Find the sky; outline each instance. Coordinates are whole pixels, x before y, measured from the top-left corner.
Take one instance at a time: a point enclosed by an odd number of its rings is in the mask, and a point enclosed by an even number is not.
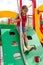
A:
[[[6,10],[13,11],[18,13],[19,11],[18,12],[17,0],[0,0],[0,11]],[[33,3],[29,0],[23,0],[22,3],[23,1],[23,5],[27,5],[28,6]],[[36,6],[38,7],[43,4],[43,0],[36,0]],[[28,14],[32,14],[32,5],[29,9]]]
[[[18,12],[17,0],[0,0],[0,10],[4,10],[17,11]],[[28,6],[33,3],[29,0],[23,0],[23,5],[26,5]],[[43,5],[43,0],[36,0],[37,6],[37,7],[41,5],[42,3]],[[32,7],[29,8],[32,9]],[[31,12],[30,10],[29,14]]]

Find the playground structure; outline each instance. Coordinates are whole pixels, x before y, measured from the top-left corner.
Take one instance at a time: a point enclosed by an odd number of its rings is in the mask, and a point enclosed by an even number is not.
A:
[[[28,18],[29,16],[32,16],[32,22],[31,25],[36,32],[41,43],[43,44],[43,25],[41,23],[42,16],[41,15],[43,11],[43,5],[38,8],[36,8],[36,0],[31,0],[32,1],[32,4],[30,6],[27,7],[31,7],[32,6],[33,9],[33,14],[32,15],[28,15]],[[17,14],[16,12],[15,13],[10,11],[0,11],[0,13],[1,15],[0,16],[1,19],[2,17],[10,17],[10,18],[16,18]],[[22,0],[20,0],[20,10],[22,8]],[[38,20],[40,20],[39,24],[40,23],[40,28],[39,28]],[[10,19],[8,19],[8,24],[10,24]],[[36,13],[38,9],[38,13]],[[39,29],[38,31],[37,29]],[[38,17],[39,14],[39,17]],[[39,31],[39,30],[41,30]],[[37,21],[36,21],[37,20]],[[37,30],[37,31],[36,30]]]
[[[39,6],[41,7],[35,9],[35,29],[37,34],[39,38],[41,43],[43,43],[43,30],[42,19],[42,15],[43,9],[43,5]],[[40,28],[38,24],[38,23],[40,22]]]
[[[1,26],[1,36],[2,36],[3,59],[4,58],[4,65],[19,65],[20,63],[21,65],[25,65],[24,59],[22,55],[21,48],[20,48],[20,36],[16,28],[16,25],[11,25],[11,24],[4,25],[2,24],[0,25]],[[27,65],[29,65],[29,64],[32,65],[33,64],[33,65],[36,65],[37,64],[37,65],[43,65],[43,60],[42,57],[43,57],[43,48],[42,48],[41,43],[43,43],[43,33],[42,34],[40,29],[38,25],[38,22],[39,22],[40,16],[42,14],[43,11],[43,5],[36,9],[36,0],[32,0],[32,3],[33,3],[33,9],[34,11],[33,11],[33,16],[32,17],[33,17],[33,28],[34,28],[34,30],[33,29],[30,29],[27,31],[27,36],[29,37],[30,36],[32,37],[32,40],[29,40],[29,43],[30,45],[35,45],[37,47],[37,50],[35,51],[33,50],[33,51],[27,53],[24,53],[25,56],[28,64]],[[1,15],[0,16],[1,19],[2,17],[11,17],[11,18],[16,18],[17,14],[16,12],[10,12],[10,11],[2,11],[2,12],[0,12]],[[40,61],[40,63],[37,63],[34,61],[34,58],[35,56],[40,56],[41,59],[42,59],[42,61]],[[22,8],[22,0],[20,0],[20,10]],[[41,13],[39,13],[39,11],[38,11],[38,13],[37,13],[37,9],[41,11]],[[36,20],[38,20],[36,21]],[[34,31],[34,30],[36,30]],[[39,36],[37,37],[37,36]],[[40,38],[38,39],[38,38]],[[40,43],[40,42],[42,42]],[[39,53],[39,52],[41,52]],[[34,5],[35,5],[35,6]],[[31,44],[32,43],[32,44]],[[10,59],[11,58],[11,59]],[[9,59],[9,60],[8,60]]]
[[[41,24],[42,16],[41,15],[43,11],[43,5],[38,8],[36,8],[36,0],[31,0],[32,1],[33,14],[32,14],[33,16],[32,17],[34,18],[32,20],[33,21],[32,24],[33,24],[33,27],[35,30],[38,36],[39,39],[40,41],[43,44],[43,25]],[[20,0],[20,8],[22,8],[22,0]],[[38,20],[40,20],[40,28],[39,28]],[[38,13],[36,13],[38,9]],[[38,16],[38,15],[40,15]],[[31,15],[30,16],[31,16]],[[41,17],[40,16],[41,16]],[[41,29],[41,30],[40,29]]]

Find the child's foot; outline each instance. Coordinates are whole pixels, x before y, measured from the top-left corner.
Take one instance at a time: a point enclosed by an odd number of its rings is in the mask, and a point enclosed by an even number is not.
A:
[[[28,50],[24,45],[24,52],[28,51]]]
[[[28,52],[31,48],[31,46],[26,46],[26,47],[28,50]]]
[[[35,45],[32,47],[35,51],[36,50],[36,46]]]
[[[34,49],[35,51],[36,49],[36,47],[34,46],[32,47],[31,47],[30,51]]]
[[[35,51],[36,49],[36,47],[34,46],[27,46],[28,51],[30,51],[34,49]]]

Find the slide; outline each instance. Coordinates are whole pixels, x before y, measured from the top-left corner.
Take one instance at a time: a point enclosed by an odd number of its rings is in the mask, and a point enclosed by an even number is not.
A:
[[[21,52],[20,43],[20,37],[17,30],[16,31],[16,26],[15,26],[11,28],[10,27],[14,25],[9,25],[11,26],[7,25],[7,27],[5,26],[4,30],[2,27],[1,31],[2,43],[3,53],[4,65],[25,65],[24,59]],[[29,44],[33,46],[34,45],[35,45],[37,49],[35,50],[33,50],[29,52],[25,52],[24,54],[26,58],[27,65],[43,65],[43,49],[40,42],[39,41],[38,37],[37,36],[37,35],[33,29],[29,29],[27,32],[27,35],[28,39],[30,40],[28,40]],[[29,39],[30,38],[31,36],[31,39]],[[4,26],[4,25],[3,24],[3,26]],[[6,28],[6,29],[5,30],[5,28]]]

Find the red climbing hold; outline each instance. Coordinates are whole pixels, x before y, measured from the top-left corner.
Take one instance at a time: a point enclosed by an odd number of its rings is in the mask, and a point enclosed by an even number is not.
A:
[[[39,63],[40,61],[40,57],[39,56],[35,56],[34,59],[36,63]]]

